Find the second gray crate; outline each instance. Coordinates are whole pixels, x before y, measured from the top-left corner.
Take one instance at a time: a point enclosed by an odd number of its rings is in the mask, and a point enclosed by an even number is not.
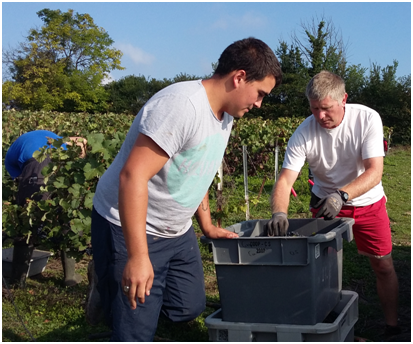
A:
[[[222,316],[221,309],[208,316],[205,320],[205,324],[208,329],[209,341],[226,342],[263,342],[267,341],[280,342],[341,342],[354,341],[354,326],[358,319],[358,294],[355,292],[342,290],[341,295],[341,300],[329,315],[330,321],[326,322],[318,323],[314,325],[297,325],[277,324],[255,323],[231,322],[223,321]]]

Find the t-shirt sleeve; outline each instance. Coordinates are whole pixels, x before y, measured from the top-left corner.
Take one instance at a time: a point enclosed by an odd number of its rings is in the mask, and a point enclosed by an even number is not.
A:
[[[194,132],[194,128],[195,108],[187,97],[177,94],[169,94],[153,100],[144,107],[140,124],[140,132],[150,138],[171,157],[185,146],[185,144]]]
[[[300,133],[298,128],[293,134],[289,140],[287,146],[286,152],[284,157],[284,161],[282,167],[293,171],[300,172],[300,171],[304,164],[306,159],[306,148],[305,141],[303,137]]]
[[[383,132],[383,128],[382,121],[380,116],[377,112],[373,112],[365,118],[368,122],[366,126],[367,129],[364,135],[362,147],[362,160],[371,158],[384,156]]]

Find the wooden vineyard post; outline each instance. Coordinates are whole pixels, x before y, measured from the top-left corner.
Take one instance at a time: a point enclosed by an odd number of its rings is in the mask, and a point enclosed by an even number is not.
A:
[[[222,161],[218,170],[218,176],[220,180],[217,186],[217,211],[218,215],[217,222],[217,227],[221,228],[221,220],[220,213],[222,210],[222,200],[223,180],[223,161]]]
[[[246,206],[246,220],[248,221],[250,218],[249,205],[248,186],[248,177],[247,158],[247,146],[243,145],[243,161],[244,181],[245,198]]]

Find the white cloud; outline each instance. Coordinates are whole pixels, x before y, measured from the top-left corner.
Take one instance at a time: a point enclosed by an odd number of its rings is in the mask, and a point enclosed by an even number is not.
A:
[[[140,64],[148,65],[152,64],[152,63],[155,59],[155,58],[152,54],[147,53],[141,49],[130,44],[118,43],[120,44],[116,44],[116,48],[122,51],[123,55],[128,57],[137,65],[142,65]]]
[[[239,17],[240,16],[226,16],[222,17],[213,23],[212,23],[211,27],[214,29],[241,28],[239,27],[248,28],[261,28],[267,24],[267,18],[259,14],[252,12],[248,12],[243,15]]]
[[[101,83],[103,85],[109,84],[111,82],[115,80],[111,74],[109,73],[107,74],[106,74]]]

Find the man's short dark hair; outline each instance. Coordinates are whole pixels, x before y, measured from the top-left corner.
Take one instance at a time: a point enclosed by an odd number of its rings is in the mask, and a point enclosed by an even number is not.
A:
[[[282,73],[280,64],[274,53],[267,44],[260,40],[252,37],[244,39],[240,40],[233,43],[226,48],[221,55],[218,61],[218,65],[214,74],[222,76],[226,75],[235,70],[245,70],[246,74],[246,82],[256,81],[254,80],[260,81],[271,74],[276,80],[275,88],[282,83]]]

